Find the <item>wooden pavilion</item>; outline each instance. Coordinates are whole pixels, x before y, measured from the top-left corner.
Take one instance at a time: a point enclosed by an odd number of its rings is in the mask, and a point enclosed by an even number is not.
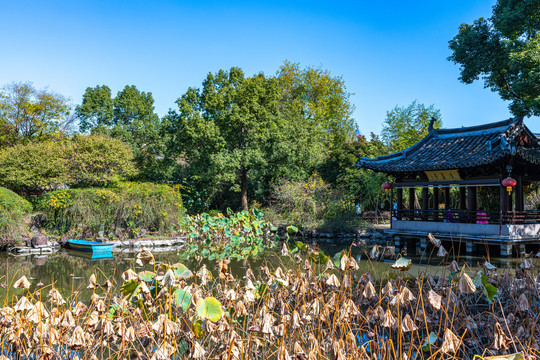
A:
[[[360,158],[357,166],[388,174],[396,181],[385,185],[389,190],[392,213],[391,228],[386,232],[394,238],[396,246],[419,241],[420,247],[425,249],[427,233],[431,233],[444,241],[465,241],[467,253],[473,253],[477,244],[499,245],[501,256],[511,255],[513,247],[524,252],[525,246],[540,245],[540,209],[525,209],[524,194],[529,187],[540,180],[540,139],[525,126],[521,117],[484,125],[451,129],[433,129],[433,120],[429,127],[429,134],[415,145],[396,153],[378,158]],[[404,202],[404,191],[408,201]]]

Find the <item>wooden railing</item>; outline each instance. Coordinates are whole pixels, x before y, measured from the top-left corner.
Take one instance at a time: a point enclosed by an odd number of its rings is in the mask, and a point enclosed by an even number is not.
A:
[[[540,223],[540,210],[512,211],[503,212],[499,211],[483,211],[453,210],[437,210],[431,209],[427,210],[395,209],[392,212],[392,217],[398,220],[421,221],[450,222],[458,223],[493,224],[533,224]]]

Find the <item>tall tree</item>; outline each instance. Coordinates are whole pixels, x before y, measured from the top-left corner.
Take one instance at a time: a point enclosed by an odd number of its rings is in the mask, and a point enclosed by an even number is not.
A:
[[[502,99],[511,101],[510,109],[514,114],[519,116],[540,115],[540,57],[540,0],[498,0],[489,19],[480,18],[474,21],[472,25],[462,24],[459,28],[459,32],[448,44],[453,53],[448,59],[460,65],[461,74],[459,78],[462,82],[469,84],[482,77],[486,87],[498,93]]]
[[[432,105],[428,107],[420,103],[415,100],[412,104],[406,107],[401,107],[397,106],[387,113],[386,117],[383,123],[383,127],[381,132],[381,136],[384,143],[388,148],[390,152],[395,152],[400,151],[413,145],[419,141],[428,134],[428,129],[432,118],[435,118],[434,128],[440,128],[442,124],[440,111]]]
[[[118,92],[115,98],[111,98],[111,89],[105,85],[87,88],[83,96],[83,101],[76,109],[76,113],[79,119],[80,131],[107,135],[120,139],[128,144],[133,152],[139,169],[139,176],[145,179],[161,181],[166,180],[171,176],[172,166],[172,161],[164,156],[166,152],[167,135],[163,128],[159,117],[154,111],[154,100],[151,93],[140,91],[134,86],[126,86],[123,90]]]
[[[276,79],[259,74],[247,79],[241,69],[232,67],[229,71],[220,70],[217,74],[209,74],[203,83],[202,90],[191,88],[177,101],[179,112],[176,116],[171,117],[178,151],[185,153],[190,166],[190,174],[194,180],[217,189],[232,190],[240,195],[239,199],[242,208],[248,209],[248,188],[254,179],[253,174],[268,166],[272,146],[282,134],[278,110],[279,90]]]
[[[94,88],[88,87],[83,95],[82,103],[76,106],[75,113],[79,120],[79,129],[82,134],[97,127],[107,127],[113,125],[113,99],[111,95],[111,91],[109,87],[105,85],[99,86],[99,85]]]
[[[69,115],[71,111],[71,106],[69,100],[65,97],[47,90],[37,90],[31,82],[25,83],[12,83],[5,86],[0,90],[0,145],[9,146],[20,142],[40,140],[58,135],[60,130],[65,122],[69,120]]]

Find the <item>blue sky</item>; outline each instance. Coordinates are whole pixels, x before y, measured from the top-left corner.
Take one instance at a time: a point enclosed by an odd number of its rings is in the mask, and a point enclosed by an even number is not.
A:
[[[16,81],[32,81],[38,89],[45,87],[70,97],[75,104],[79,102],[86,87],[107,84],[115,93],[127,85],[136,85],[140,90],[153,92],[157,114],[162,115],[175,106],[174,101],[191,86],[199,86],[208,72],[240,66],[249,76],[260,71],[272,76],[284,60],[331,70],[331,74],[343,76],[356,109],[354,115],[361,133],[379,132],[387,111],[398,105],[405,106],[415,100],[440,109],[446,127],[467,126],[505,119],[511,116],[504,101],[480,82],[470,85],[459,83],[459,67],[446,60],[449,55],[448,42],[456,33],[460,23],[470,23],[478,17],[489,17],[494,1],[467,0],[441,1],[357,1],[349,2],[327,1],[268,1],[262,2],[216,1],[3,1],[0,17],[1,48],[0,65],[0,85]],[[540,132],[540,122],[534,117],[525,122],[535,132]]]

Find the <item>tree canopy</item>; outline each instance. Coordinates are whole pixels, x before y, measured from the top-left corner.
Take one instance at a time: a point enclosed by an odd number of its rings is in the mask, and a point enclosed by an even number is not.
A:
[[[453,53],[448,59],[459,65],[461,73],[459,79],[463,82],[469,84],[481,78],[484,80],[485,87],[499,93],[502,99],[511,101],[510,109],[515,115],[520,116],[540,115],[540,45],[540,0],[525,1],[521,0],[498,0],[489,19],[480,18],[474,21],[472,25],[462,24],[459,28],[459,32],[448,44]]]
[[[65,127],[70,120],[71,106],[68,98],[45,89],[41,90],[36,89],[31,82],[21,83],[14,82],[3,87],[0,91],[0,146],[10,146],[22,142],[49,139],[58,135]]]
[[[433,128],[440,128],[442,124],[440,111],[431,105],[427,108],[424,104],[418,103],[416,100],[408,106],[397,106],[388,112],[384,121],[381,133],[382,140],[387,147],[389,152],[398,152],[415,144],[428,134],[429,126],[432,118],[435,118]]]
[[[154,99],[150,92],[139,91],[134,85],[126,87],[113,98],[109,87],[105,85],[99,85],[93,88],[89,87],[85,91],[81,105],[77,106],[75,112],[79,122],[79,130],[83,133],[88,132],[106,135],[120,139],[128,144],[133,152],[142,177],[146,179],[161,181],[170,177],[170,160],[165,158],[167,139],[159,117],[154,111]]]

